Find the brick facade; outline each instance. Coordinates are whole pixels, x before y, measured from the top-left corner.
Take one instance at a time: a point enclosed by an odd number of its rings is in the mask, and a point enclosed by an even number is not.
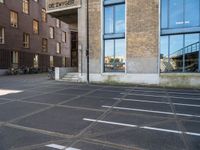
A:
[[[0,26],[5,28],[5,44],[0,44],[0,54],[4,56],[0,56],[0,62],[4,62],[4,65],[0,64],[0,68],[6,68],[10,67],[10,63],[10,59],[4,59],[8,56],[11,51],[19,51],[19,65],[25,65],[30,67],[33,66],[33,58],[35,54],[39,54],[39,67],[44,68],[49,67],[49,56],[54,56],[56,61],[55,64],[61,67],[62,57],[66,57],[66,58],[70,63],[71,53],[70,47],[71,43],[69,26],[66,23],[62,22],[60,28],[56,27],[56,19],[51,17],[50,15],[47,15],[47,22],[43,22],[41,12],[42,14],[42,9],[45,9],[45,1],[43,0],[36,2],[33,0],[29,0],[29,14],[24,14],[22,11],[22,0],[5,0],[4,4],[0,3]],[[18,28],[11,27],[10,22],[10,12],[11,10],[18,13]],[[30,34],[30,48],[23,48],[23,32]],[[33,34],[33,18],[39,22],[39,34]],[[42,52],[42,38],[48,39],[48,52]],[[55,39],[50,39],[49,30],[50,26],[54,27],[55,35]],[[56,54],[56,45],[57,41],[61,43],[61,54]],[[62,41],[61,37],[62,31],[67,32],[66,43]],[[68,62],[67,65],[71,65]]]
[[[148,1],[144,0],[126,0],[126,55],[126,59],[127,73],[146,74],[151,74],[158,73],[158,64],[159,52],[158,48],[159,44],[158,45],[159,31],[159,0],[152,0]],[[102,7],[101,0],[89,0],[89,33],[90,45],[90,73],[101,73],[102,63],[103,48],[102,45],[102,32],[101,28],[103,11]]]

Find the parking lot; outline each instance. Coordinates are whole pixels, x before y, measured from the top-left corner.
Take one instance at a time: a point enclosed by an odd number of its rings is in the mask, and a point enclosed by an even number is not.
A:
[[[119,86],[71,83],[48,80],[45,74],[41,75],[32,75],[16,76],[0,77],[0,150],[94,150],[200,150],[200,89],[175,89],[137,86]]]

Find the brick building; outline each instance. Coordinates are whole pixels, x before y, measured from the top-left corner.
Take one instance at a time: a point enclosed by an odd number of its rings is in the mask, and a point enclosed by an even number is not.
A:
[[[200,0],[115,0],[47,0],[47,13],[61,19],[69,24],[72,18],[79,18],[72,24],[76,24],[78,33],[78,76],[83,81],[87,80],[87,74],[88,67],[90,81],[97,82],[113,82],[136,83],[182,85],[200,85],[200,43]],[[87,49],[89,50],[89,67],[87,64],[87,58],[85,54]]]
[[[19,67],[23,66],[39,68],[43,71],[47,71],[47,68],[51,66],[62,67],[71,66],[71,34],[69,25],[61,21],[46,14],[45,1],[43,0],[0,0],[0,69],[6,69],[12,67]]]

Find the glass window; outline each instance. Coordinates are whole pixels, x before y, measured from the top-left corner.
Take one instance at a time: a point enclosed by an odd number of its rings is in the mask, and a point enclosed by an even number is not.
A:
[[[49,29],[50,34],[50,38],[53,39],[54,37],[54,29],[55,28],[51,27]]]
[[[33,20],[33,32],[36,34],[40,33],[39,32],[39,22],[37,20]]]
[[[0,27],[0,44],[5,44],[5,29],[2,27]]]
[[[57,43],[56,47],[56,51],[59,55],[61,52],[61,43]]]
[[[198,0],[185,0],[185,26],[187,27],[191,27],[198,26],[199,24],[199,19],[200,11],[200,7],[199,9],[200,3],[199,5],[200,1]]]
[[[52,56],[50,56],[50,67],[54,67],[54,57]]]
[[[115,33],[124,33],[125,31],[125,5],[124,4],[122,5],[116,5],[115,8]]]
[[[28,33],[24,33],[23,36],[23,47],[25,48],[29,48],[30,46],[30,35]]]
[[[60,20],[58,19],[56,19],[56,27],[59,28],[60,28]]]
[[[105,72],[124,72],[125,70],[125,40],[123,39],[118,39],[116,40],[106,40],[105,43],[105,55],[104,59],[105,67]]]
[[[42,9],[42,21],[44,22],[48,21],[47,20],[46,10],[44,9]]]
[[[183,39],[183,35],[172,35],[174,36],[170,36],[170,56],[169,63],[171,66],[171,71],[178,72],[182,72],[183,70],[183,43],[184,45]]]
[[[105,30],[104,28],[105,32],[106,33],[113,33],[114,31],[114,24],[113,15],[114,17],[113,11],[113,7],[112,7],[108,6],[110,7],[105,7],[105,20],[104,18],[105,26],[104,24]]]
[[[160,54],[161,52],[160,57],[161,61],[160,62],[160,66],[161,64],[160,68],[161,72],[167,72],[171,69],[168,67],[170,67],[168,63],[169,59],[168,60],[169,56],[169,37],[167,36],[161,36],[160,43]]]
[[[199,54],[199,34],[186,34],[185,37],[185,45],[184,49],[185,55],[185,72],[198,72],[198,68]]]
[[[23,13],[28,14],[29,14],[29,0],[23,0],[22,6],[23,8]]]
[[[18,64],[19,60],[19,56],[17,51],[13,51],[12,54],[12,63],[14,64]]]
[[[4,0],[0,0],[0,3],[4,3]]]
[[[168,26],[168,0],[162,0],[161,5],[161,11],[162,9],[161,14],[161,28],[167,28]]]
[[[34,63],[34,68],[38,68],[39,66],[39,58],[38,54],[35,54],[33,61]]]
[[[66,32],[63,31],[62,34],[62,42],[66,43]]]
[[[17,28],[18,26],[18,14],[16,12],[12,11],[10,11],[10,23],[12,27]]]
[[[112,5],[106,6],[108,5],[105,5],[104,20],[104,30],[105,34],[113,34],[113,38],[111,38],[111,39],[104,36],[104,71],[107,72],[125,72],[125,51],[126,53],[125,44],[125,34],[124,35],[124,37],[121,37],[121,34],[117,34],[119,33],[125,33],[125,11],[125,4],[120,4],[116,3],[116,5],[113,0],[112,3],[113,1]]]
[[[115,40],[115,70],[119,71],[120,72],[124,72],[125,70],[125,39],[119,39]]]
[[[169,15],[170,21],[169,20],[170,24],[170,28],[179,28],[184,26],[184,15],[183,17],[184,13],[183,14],[184,10],[183,12],[184,8],[184,1],[182,0],[170,0],[170,4],[169,8],[170,12],[170,17]]]
[[[104,58],[105,72],[111,72],[114,68],[114,40],[105,40],[105,46],[104,50],[105,52],[104,56],[105,54]]]
[[[62,66],[65,67],[66,67],[66,58],[64,57],[62,57]]]
[[[43,52],[47,52],[48,50],[48,40],[44,38],[42,40],[42,50]]]

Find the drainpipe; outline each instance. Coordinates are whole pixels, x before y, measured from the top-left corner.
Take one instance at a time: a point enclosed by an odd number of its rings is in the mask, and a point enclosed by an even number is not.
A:
[[[89,85],[90,80],[89,75],[89,0],[87,0],[87,48],[86,52],[87,60],[87,82]]]

